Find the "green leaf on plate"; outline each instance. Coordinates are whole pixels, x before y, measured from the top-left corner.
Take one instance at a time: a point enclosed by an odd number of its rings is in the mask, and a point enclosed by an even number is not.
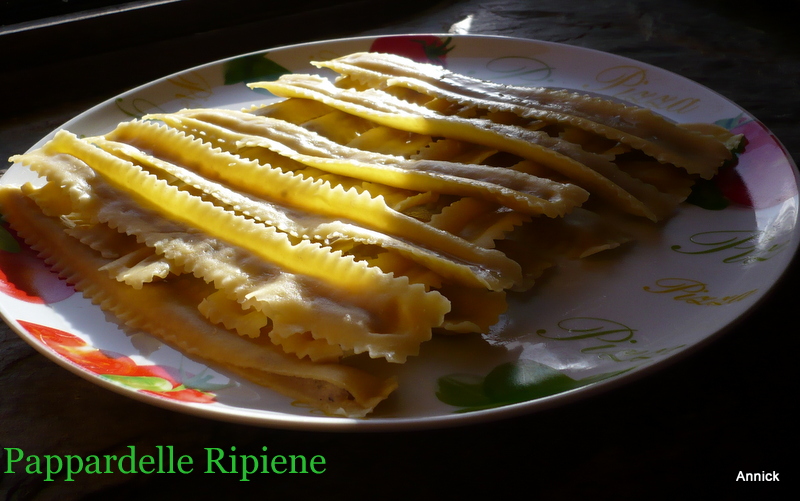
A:
[[[491,400],[485,393],[483,386],[483,382],[484,378],[476,375],[466,374],[454,374],[440,378],[439,377],[436,395],[439,400],[450,405],[460,407],[480,407],[492,404]]]
[[[741,112],[738,116],[732,117],[715,121],[714,124],[730,130],[731,130],[748,122],[753,120],[742,113]]]
[[[695,183],[689,196],[686,201],[692,204],[708,210],[721,210],[726,208],[730,203],[713,180],[706,180],[700,179]]]
[[[458,412],[468,412],[529,401],[553,395],[584,386],[627,372],[630,368],[612,372],[599,374],[578,380],[573,379],[553,368],[537,362],[524,360],[501,364],[494,368],[484,377],[468,374],[453,374],[439,378],[437,382],[436,396],[443,403],[461,408]]]
[[[230,387],[235,384],[231,382],[225,383],[212,383],[209,381],[215,377],[211,374],[204,374],[205,370],[199,374],[187,378],[181,369],[181,374],[183,382],[183,386],[187,388],[207,392],[211,392]]]
[[[485,391],[490,398],[496,401],[518,402],[536,399],[566,391],[578,387],[580,383],[552,368],[543,364],[531,361],[523,361],[514,363],[506,363],[498,366],[487,375],[484,382]]]
[[[21,251],[20,246],[18,242],[5,228],[0,226],[0,250],[2,250],[13,253],[17,253]]]
[[[263,80],[273,80],[284,74],[290,73],[290,71],[282,66],[267,58],[265,54],[256,54],[236,58],[225,63],[224,68],[224,85],[230,85],[243,82],[248,83]]]
[[[131,388],[139,390],[146,390],[160,392],[165,391],[169,391],[173,389],[172,383],[163,378],[151,376],[125,376],[119,375],[107,374],[101,376],[104,378],[119,383]]]

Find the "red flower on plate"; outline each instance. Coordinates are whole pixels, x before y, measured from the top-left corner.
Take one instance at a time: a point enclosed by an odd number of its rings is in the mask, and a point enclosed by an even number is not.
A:
[[[37,253],[18,238],[14,232],[3,225],[0,229],[0,291],[10,296],[30,303],[49,304],[61,301],[75,293],[74,289],[50,270],[44,262],[37,257]]]
[[[744,135],[744,146],[736,162],[722,169],[714,181],[722,194],[733,203],[754,208],[764,208],[776,205],[797,194],[797,185],[792,167],[787,160],[787,155],[778,141],[763,124],[753,119],[732,128],[731,133]]]
[[[211,403],[215,401],[215,394],[201,389],[188,387],[182,382],[177,370],[157,365],[139,365],[132,359],[124,355],[95,348],[73,334],[53,328],[26,321],[19,320],[20,324],[39,341],[69,361],[85,369],[106,379],[134,389],[140,392],[182,402]]]
[[[454,48],[450,44],[453,38],[449,37],[444,39],[431,35],[399,35],[382,37],[373,40],[369,52],[388,53],[403,56],[418,62],[427,63],[432,63],[445,66],[447,54]]]
[[[189,403],[210,403],[214,401],[213,394],[195,389],[184,388],[182,389],[175,389],[167,391],[157,392],[159,391],[139,390],[143,393]]]

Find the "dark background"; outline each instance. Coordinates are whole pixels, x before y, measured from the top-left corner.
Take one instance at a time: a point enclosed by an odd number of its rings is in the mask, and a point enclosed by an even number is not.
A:
[[[5,326],[0,331],[0,447],[18,447],[35,454],[121,454],[129,444],[140,450],[172,444],[178,452],[202,459],[205,447],[258,451],[263,444],[275,453],[325,455],[329,469],[322,475],[259,476],[247,484],[221,475],[108,475],[47,483],[36,475],[2,475],[0,499],[172,499],[180,495],[200,499],[231,497],[278,499],[451,499],[480,497],[546,499],[682,499],[696,492],[713,493],[714,499],[785,499],[797,491],[797,467],[787,459],[797,450],[797,343],[796,294],[798,274],[796,265],[768,298],[751,315],[694,352],[635,382],[563,407],[493,423],[427,431],[364,434],[281,431],[213,421],[162,410],[101,389],[56,366],[30,348]],[[660,66],[712,88],[754,114],[776,134],[794,158],[800,158],[800,136],[796,119],[800,101],[800,52],[794,19],[779,3],[700,0],[516,1],[507,0],[423,2],[268,2],[184,0],[106,15],[68,15],[54,22],[11,24],[14,2],[3,2],[0,32],[0,155],[19,153],[76,114],[123,91],[172,72],[220,58],[286,44],[348,36],[417,32],[446,32],[451,25],[473,15],[471,33],[527,37],[602,50]],[[743,484],[734,480],[739,472],[779,471],[781,482]]]

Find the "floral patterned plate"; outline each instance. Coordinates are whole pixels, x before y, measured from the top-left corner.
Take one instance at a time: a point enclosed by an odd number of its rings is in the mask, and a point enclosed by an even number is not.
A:
[[[152,404],[208,417],[275,427],[311,429],[384,429],[441,426],[500,418],[566,402],[608,385],[629,380],[644,369],[662,363],[708,339],[752,308],[784,272],[798,247],[797,214],[798,201],[796,168],[776,138],[747,112],[708,89],[665,70],[613,55],[553,43],[496,37],[415,35],[348,39],[289,46],[212,63],[154,81],[94,107],[63,126],[76,134],[96,135],[109,131],[119,122],[154,111],[174,111],[187,107],[241,107],[273,98],[247,88],[246,82],[274,78],[285,72],[318,72],[308,61],[369,50],[397,53],[445,65],[456,71],[502,83],[563,87],[606,95],[648,107],[678,122],[713,122],[745,134],[748,143],[735,164],[725,169],[713,182],[700,183],[689,201],[664,226],[645,233],[635,244],[561,268],[547,276],[529,293],[511,298],[509,311],[484,337],[438,338],[424,345],[420,355],[397,369],[400,387],[370,418],[358,420],[329,417],[293,403],[287,398],[189,358],[145,334],[126,335],[96,307],[66,286],[3,226],[0,237],[0,314],[23,338],[51,360],[97,384]],[[3,185],[35,179],[28,170],[16,164],[2,178]]]

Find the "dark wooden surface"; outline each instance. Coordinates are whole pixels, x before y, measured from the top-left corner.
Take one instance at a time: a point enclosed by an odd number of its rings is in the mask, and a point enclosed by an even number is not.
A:
[[[494,423],[430,431],[367,434],[291,432],[219,422],[162,410],[98,388],[44,359],[3,325],[0,331],[0,447],[18,447],[30,454],[115,454],[132,444],[142,449],[171,444],[181,453],[201,457],[205,447],[231,448],[324,455],[329,465],[324,475],[266,475],[245,483],[220,475],[97,475],[70,481],[43,482],[41,475],[4,474],[6,456],[1,450],[0,499],[228,499],[238,494],[244,499],[453,499],[470,496],[512,497],[519,487],[527,499],[679,499],[702,487],[719,499],[785,499],[778,486],[797,492],[797,468],[786,458],[797,450],[796,292],[798,277],[796,265],[768,298],[743,321],[686,357],[629,385],[560,408]],[[354,35],[445,31],[471,15],[470,32],[540,39],[602,50],[660,66],[710,87],[750,111],[775,133],[795,159],[800,158],[800,50],[794,21],[776,3],[699,0],[518,1],[506,0],[434,2],[380,3],[350,10],[255,16],[238,27],[227,26],[150,42],[144,38],[113,51],[42,59],[42,63],[2,67],[0,149],[3,158],[22,151],[75,114],[126,89],[189,66],[276,45]],[[780,483],[736,483],[738,471],[779,471]],[[136,37],[135,27],[120,36]]]

